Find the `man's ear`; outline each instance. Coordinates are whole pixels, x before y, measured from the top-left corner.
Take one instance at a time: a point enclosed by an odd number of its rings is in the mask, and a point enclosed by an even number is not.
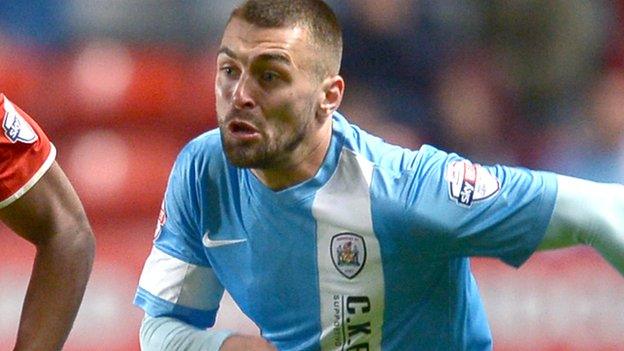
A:
[[[341,103],[344,95],[345,83],[343,78],[339,75],[336,75],[325,79],[322,83],[321,92],[319,97],[320,101],[318,111],[319,117],[324,119],[329,117],[337,110]]]

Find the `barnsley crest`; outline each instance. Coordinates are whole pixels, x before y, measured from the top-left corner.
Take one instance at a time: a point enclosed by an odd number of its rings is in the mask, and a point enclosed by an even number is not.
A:
[[[449,184],[449,196],[459,204],[470,207],[474,201],[484,200],[491,197],[500,191],[500,184],[498,179],[488,171],[478,164],[474,164],[465,160],[460,161],[455,161],[449,164],[446,173],[446,179]]]
[[[2,125],[6,136],[12,143],[16,143],[18,141],[30,144],[35,142],[38,138],[38,137],[32,127],[28,124],[24,118],[20,116],[11,102],[5,98],[4,108],[5,112]]]
[[[363,269],[366,259],[366,249],[365,242],[362,236],[352,233],[341,233],[334,236],[331,241],[330,248],[332,261],[337,270],[344,276],[349,279],[353,278]]]

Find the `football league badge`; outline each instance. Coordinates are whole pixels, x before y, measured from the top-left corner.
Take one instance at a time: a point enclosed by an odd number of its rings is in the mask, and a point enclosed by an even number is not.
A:
[[[446,172],[446,179],[449,185],[449,196],[459,204],[467,207],[471,206],[473,202],[487,199],[492,197],[501,190],[499,180],[486,169],[482,167],[478,164],[474,164],[466,160],[450,162]]]
[[[331,256],[333,263],[337,270],[344,276],[349,279],[353,278],[363,269],[366,259],[366,248],[364,238],[358,234],[350,233],[340,233],[333,237],[330,244]]]
[[[22,116],[19,115],[12,103],[5,98],[4,108],[5,112],[2,125],[6,136],[12,143],[16,143],[18,141],[29,144],[33,143],[39,138],[33,129]]]

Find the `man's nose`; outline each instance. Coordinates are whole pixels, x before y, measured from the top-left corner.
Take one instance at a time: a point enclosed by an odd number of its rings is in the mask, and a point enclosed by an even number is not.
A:
[[[234,92],[233,101],[234,106],[238,109],[253,109],[255,106],[255,102],[251,94],[251,87],[252,81],[248,76],[244,75],[240,79],[238,83]]]

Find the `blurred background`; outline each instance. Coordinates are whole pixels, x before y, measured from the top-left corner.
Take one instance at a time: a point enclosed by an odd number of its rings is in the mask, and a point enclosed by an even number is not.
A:
[[[415,149],[426,142],[485,164],[501,163],[553,171],[600,181],[624,183],[624,2],[603,0],[426,0],[329,0],[343,22],[345,41],[343,73],[348,85],[342,110],[352,121],[394,143]],[[149,252],[158,212],[169,172],[177,152],[192,137],[215,126],[213,83],[215,50],[234,2],[211,0],[1,0],[0,5],[0,91],[39,122],[58,148],[58,159],[83,200],[99,242],[94,272],[66,350],[138,351],[138,328],[142,312],[131,303],[144,259]],[[497,350],[624,350],[624,280],[589,249],[578,248],[534,255],[518,272],[490,259],[473,259],[473,267],[488,311]],[[34,254],[34,248],[1,226],[0,243],[0,349],[11,349]],[[219,325],[242,331],[257,332],[228,299],[224,301]]]

